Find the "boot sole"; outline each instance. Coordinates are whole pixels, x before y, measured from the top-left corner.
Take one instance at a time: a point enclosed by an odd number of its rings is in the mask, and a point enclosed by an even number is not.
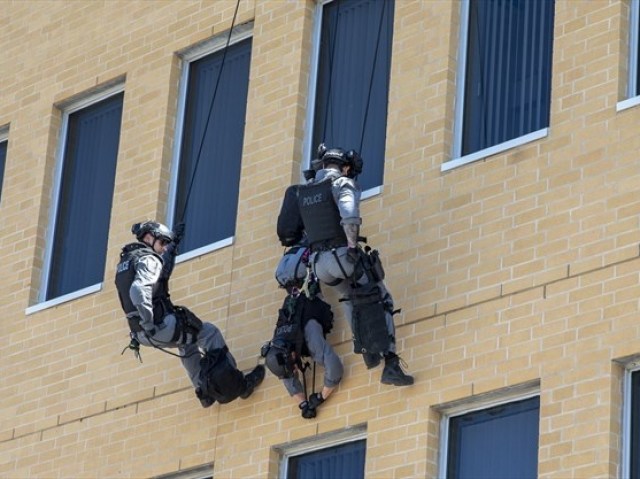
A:
[[[402,382],[395,382],[391,380],[387,379],[381,379],[381,383],[386,385],[399,386],[409,386],[414,384],[414,380]]]

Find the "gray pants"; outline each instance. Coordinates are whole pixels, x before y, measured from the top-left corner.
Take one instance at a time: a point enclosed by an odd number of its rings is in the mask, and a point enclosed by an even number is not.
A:
[[[176,317],[172,314],[168,314],[163,318],[162,322],[156,325],[156,334],[149,339],[144,331],[136,333],[136,339],[144,346],[154,346],[164,348],[177,348],[181,357],[181,361],[194,387],[198,386],[200,367],[201,351],[205,352],[224,347],[226,343],[219,329],[214,325],[207,322],[203,322],[203,326],[195,340],[190,334],[187,335],[186,342],[182,343],[172,342],[171,340],[174,334],[176,326]],[[235,368],[237,363],[229,351],[226,356]]]
[[[337,291],[343,297],[347,297],[351,295],[353,291],[352,282],[350,278],[353,274],[355,265],[347,259],[348,247],[340,247],[335,250],[335,256],[333,251],[323,251],[314,253],[310,259],[315,274],[322,283],[329,285]],[[391,341],[389,352],[396,352],[395,339],[395,327],[392,314],[388,310],[385,314],[387,328]],[[352,315],[353,309],[350,301],[342,301],[341,303],[347,320],[352,330]],[[393,310],[393,300],[391,295],[382,281],[376,284],[380,289],[384,301],[390,304]],[[358,279],[357,283],[361,285],[368,284],[369,280],[364,272]],[[334,283],[339,279],[343,280],[334,286],[330,285]]]
[[[304,334],[306,343],[312,358],[315,362],[324,368],[324,385],[328,387],[334,387],[338,385],[342,378],[343,372],[343,366],[340,359],[331,346],[326,341],[323,335],[322,326],[314,319],[308,321],[305,327]],[[283,379],[283,383],[291,396],[296,394],[305,392],[302,384],[297,373],[293,378]]]

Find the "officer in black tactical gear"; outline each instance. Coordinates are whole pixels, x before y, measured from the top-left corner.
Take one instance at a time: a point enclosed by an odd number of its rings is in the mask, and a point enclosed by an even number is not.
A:
[[[333,327],[333,315],[329,304],[322,300],[319,284],[308,267],[309,250],[303,242],[292,247],[283,256],[276,270],[276,278],[280,286],[288,292],[280,311],[272,340],[263,347],[262,352],[267,368],[282,381],[289,394],[297,403],[303,418],[310,419],[316,417],[318,407],[325,402],[341,381],[343,373],[343,363],[325,338]],[[300,372],[303,376],[308,365],[303,359],[308,357],[325,369],[322,391],[312,393],[307,399],[306,392],[306,384],[300,383]]]
[[[359,207],[361,191],[354,178],[362,171],[362,158],[353,150],[346,152],[340,148],[326,149],[324,145],[319,146],[317,159],[311,164],[317,171],[314,179],[305,185],[300,185],[298,192],[299,205],[306,235],[313,253],[311,260],[315,274],[321,282],[335,288],[341,294],[346,316],[353,332],[355,353],[362,353],[367,368],[371,369],[379,365],[383,357],[386,362],[380,379],[383,384],[405,386],[413,384],[414,378],[403,371],[400,358],[396,353],[393,299],[383,283],[384,274],[376,251],[369,255],[370,247],[364,251],[358,246],[361,221]]]
[[[223,404],[239,397],[246,400],[265,377],[265,366],[259,365],[246,375],[237,369],[235,360],[229,351],[220,330],[211,323],[203,322],[184,306],[174,305],[170,299],[168,282],[174,267],[177,248],[184,230],[184,224],[177,225],[175,234],[163,224],[151,220],[132,225],[132,232],[138,240],[123,247],[117,267],[115,281],[120,301],[129,325],[131,341],[129,348],[139,355],[139,344],[164,350],[168,348],[178,348],[179,355],[203,407],[209,407],[216,401]]]

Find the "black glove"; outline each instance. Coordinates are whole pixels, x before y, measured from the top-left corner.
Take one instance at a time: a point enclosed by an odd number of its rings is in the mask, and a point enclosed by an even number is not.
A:
[[[360,256],[360,249],[356,248],[349,247],[347,251],[347,261],[348,261],[353,264],[356,264]]]
[[[321,393],[315,393],[311,394],[308,400],[308,404],[310,409],[316,410],[325,400]]]
[[[181,222],[176,225],[175,225],[173,233],[174,233],[174,242],[177,246],[180,243],[184,235],[185,227],[185,222]]]
[[[316,411],[314,408],[310,408],[309,406],[309,402],[308,401],[304,401],[300,403],[298,407],[301,409],[301,413],[302,417],[307,419],[311,419],[316,417]]]

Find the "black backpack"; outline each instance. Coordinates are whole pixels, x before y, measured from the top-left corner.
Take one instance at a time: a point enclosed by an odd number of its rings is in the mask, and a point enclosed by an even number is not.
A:
[[[277,222],[277,234],[280,241],[283,246],[292,246],[301,241],[303,237],[304,227],[298,204],[298,185],[291,185],[286,189]]]

